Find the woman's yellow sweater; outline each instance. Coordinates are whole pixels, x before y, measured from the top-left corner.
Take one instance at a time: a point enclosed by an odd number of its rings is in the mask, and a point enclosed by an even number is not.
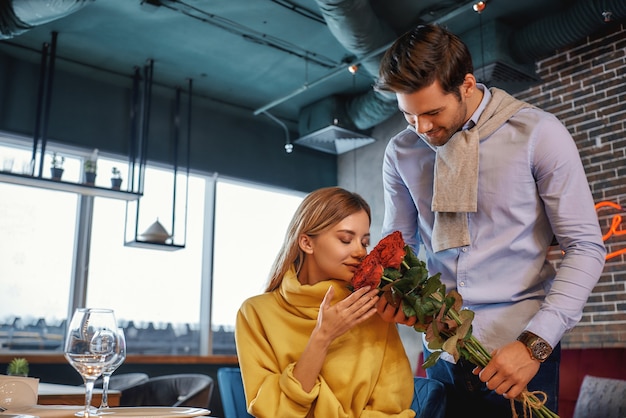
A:
[[[280,289],[250,298],[243,303],[238,314],[235,334],[239,361],[242,373],[249,413],[260,418],[294,418],[301,417],[340,418],[414,417],[415,413],[409,409],[413,395],[413,375],[395,324],[385,322],[377,315],[338,338],[330,346],[321,372],[313,389],[306,393],[293,375],[293,369],[307,343],[316,324],[320,303],[331,284],[335,289],[333,304],[351,294],[346,282],[335,280],[324,281],[313,285],[300,285],[293,269],[285,275]]]

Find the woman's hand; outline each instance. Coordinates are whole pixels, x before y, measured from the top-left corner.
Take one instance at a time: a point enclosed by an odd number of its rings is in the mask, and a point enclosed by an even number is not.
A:
[[[330,286],[321,304],[316,327],[312,334],[318,333],[322,338],[327,339],[329,343],[346,332],[370,318],[377,312],[375,306],[379,299],[378,294],[378,289],[372,289],[368,286],[361,288],[354,292],[344,299],[331,306],[331,302],[334,295],[334,288]]]
[[[334,288],[330,286],[321,303],[316,326],[313,331],[308,343],[296,364],[293,373],[295,378],[299,380],[304,391],[310,392],[314,386],[326,356],[328,348],[333,340],[372,317],[377,312],[375,306],[378,300],[378,289],[370,290],[369,286],[361,288],[335,304],[331,305],[334,294]]]

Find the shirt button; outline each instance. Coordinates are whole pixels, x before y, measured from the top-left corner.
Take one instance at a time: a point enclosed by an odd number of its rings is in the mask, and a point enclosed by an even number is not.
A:
[[[465,286],[465,282],[463,281],[462,280],[459,284],[459,286],[464,287]]]
[[[467,252],[468,251],[467,247],[463,247],[465,248],[462,248],[462,252]]]

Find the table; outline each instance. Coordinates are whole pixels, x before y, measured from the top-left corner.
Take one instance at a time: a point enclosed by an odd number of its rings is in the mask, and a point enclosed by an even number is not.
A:
[[[43,405],[84,405],[85,401],[85,390],[84,386],[78,386],[58,384],[44,383],[40,382],[38,392],[38,404]],[[121,392],[117,390],[108,390],[108,404],[113,407],[118,406],[120,402]],[[102,395],[102,389],[93,389],[92,405],[96,407],[100,406]]]
[[[105,417],[107,416],[123,418],[141,417],[162,418],[174,418],[213,417],[208,409],[187,407],[172,407],[157,406],[153,407],[113,407],[101,416]],[[83,410],[84,406],[70,405],[33,405],[6,410],[6,414],[11,417],[23,417],[21,416],[48,418],[76,418],[76,414]],[[0,413],[0,417],[5,416]]]

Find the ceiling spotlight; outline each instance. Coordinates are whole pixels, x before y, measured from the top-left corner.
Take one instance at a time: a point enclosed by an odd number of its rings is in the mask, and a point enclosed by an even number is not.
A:
[[[478,13],[480,14],[486,7],[486,2],[482,1],[479,1],[473,5],[473,10]]]
[[[288,153],[292,153],[293,151],[293,144],[289,143],[286,143],[284,147],[287,154]]]
[[[605,23],[608,23],[612,21],[612,12],[610,11],[603,11],[602,13],[603,19]]]
[[[348,67],[348,71],[353,75],[356,74],[359,68],[360,67],[356,64],[353,64]]]

